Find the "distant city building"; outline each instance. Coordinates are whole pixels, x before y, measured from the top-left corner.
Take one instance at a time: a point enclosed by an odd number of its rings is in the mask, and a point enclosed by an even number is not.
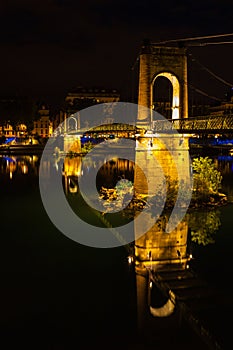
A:
[[[3,126],[2,127],[2,131],[4,136],[8,138],[9,137],[16,137],[16,132],[12,125],[8,123],[7,123]]]
[[[13,137],[22,138],[26,137],[28,133],[27,130],[27,126],[24,124],[20,123],[13,126],[8,122],[9,123],[5,123],[2,125],[0,125],[0,137],[3,136],[6,138],[11,138]]]
[[[170,101],[164,100],[165,101],[159,100],[161,101],[155,101],[153,105],[153,110],[154,110],[160,114],[168,119],[172,118],[172,105]]]
[[[216,106],[210,108],[210,114],[213,115],[218,115],[233,114],[233,97],[232,95],[229,101],[222,102],[220,105]]]
[[[112,103],[120,101],[120,96],[119,92],[115,89],[111,89],[96,87],[88,88],[79,86],[68,93],[64,100],[64,104],[62,108],[53,119],[53,126],[54,130],[59,129],[59,125],[65,121],[68,118],[72,117],[72,115],[84,109],[98,104],[107,103]],[[80,128],[80,119],[78,118],[75,120],[71,118],[66,125],[66,130]],[[111,123],[114,121],[111,117],[112,112],[112,108],[108,106],[104,110],[105,118],[104,123]],[[81,121],[83,126],[85,125],[85,121]],[[88,122],[86,127],[89,128]]]
[[[33,129],[32,134],[35,135],[36,135],[42,138],[47,138],[51,136],[53,132],[53,124],[50,118],[49,111],[50,110],[43,105],[39,110],[38,113],[38,117],[33,123],[34,128]]]
[[[153,103],[153,110],[154,110],[160,114],[168,119],[171,119],[172,117],[172,103],[171,101],[163,100],[162,99]],[[192,117],[206,115],[210,113],[209,109],[210,107],[210,105],[204,104],[191,104],[190,102],[189,107],[188,117]]]
[[[192,103],[190,103],[189,110],[189,117],[194,117],[208,115],[210,114],[210,110],[211,106],[210,104]]]
[[[21,124],[17,124],[15,128],[16,130],[16,136],[19,137],[23,137],[27,136],[27,126],[25,124],[19,123]]]
[[[77,87],[67,94],[66,98],[65,96],[65,101],[66,111],[70,114],[74,113],[88,107],[101,103],[118,102],[120,99],[120,95],[118,91],[114,89],[98,88],[94,88],[96,87],[91,88]]]
[[[95,88],[91,88],[77,87],[67,94],[65,100],[69,105],[82,104],[87,104],[92,105],[100,103],[114,102],[118,102],[120,99],[120,94],[115,89]]]
[[[62,110],[60,110],[55,116],[53,119],[53,131],[55,131],[59,126],[61,124],[66,120],[68,116],[67,112],[66,112]]]

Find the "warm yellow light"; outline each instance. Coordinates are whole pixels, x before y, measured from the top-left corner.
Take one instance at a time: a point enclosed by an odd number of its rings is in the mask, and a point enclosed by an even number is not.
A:
[[[29,173],[28,172],[28,168],[25,164],[24,166],[23,164],[22,169],[23,174]]]
[[[128,258],[128,262],[130,265],[133,261],[133,258],[134,257],[130,256]]]
[[[179,119],[180,115],[180,102],[179,98],[180,92],[180,84],[176,76],[175,75],[168,72],[164,72],[159,74],[155,77],[155,79],[159,77],[160,76],[162,76],[166,78],[171,82],[173,90],[172,103],[172,119]]]

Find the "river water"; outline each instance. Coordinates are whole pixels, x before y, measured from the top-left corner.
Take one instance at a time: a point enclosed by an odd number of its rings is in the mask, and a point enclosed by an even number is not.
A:
[[[155,344],[147,344],[137,333],[137,298],[134,268],[128,263],[128,251],[125,246],[109,249],[88,247],[73,241],[61,233],[50,220],[42,204],[39,188],[39,175],[40,155],[1,155],[0,161],[1,227],[1,252],[0,259],[1,283],[0,316],[1,342],[5,344],[2,348],[11,349],[22,346],[26,349],[95,349],[99,343],[103,348],[115,349],[153,349]],[[192,268],[212,284],[219,287],[228,294],[233,292],[231,285],[233,237],[232,231],[233,223],[233,157],[214,157],[214,162],[223,175],[222,190],[229,198],[229,203],[212,211],[196,211],[189,222],[195,226],[196,231],[205,229],[205,235],[200,238],[197,233],[194,238],[189,237],[189,248],[193,255]],[[100,170],[98,182],[112,187],[119,175],[133,181],[133,165],[127,161],[115,159]],[[83,177],[89,170],[89,165],[79,169],[80,159],[75,166]],[[191,341],[191,335],[189,341],[181,344],[177,338],[176,348],[187,348]],[[45,172],[49,173],[57,164],[43,164]],[[75,185],[69,194],[71,202],[75,191]]]

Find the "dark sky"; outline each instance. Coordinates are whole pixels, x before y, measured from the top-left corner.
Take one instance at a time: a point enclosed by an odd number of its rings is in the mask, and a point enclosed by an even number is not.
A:
[[[194,0],[134,1],[120,0],[116,1],[98,0],[2,0],[0,4],[0,36],[1,54],[0,75],[1,79],[0,90],[0,95],[12,94],[45,97],[49,101],[58,101],[64,97],[67,91],[78,85],[91,86],[102,86],[119,89],[123,100],[129,99],[132,93],[132,83],[137,77],[131,69],[137,57],[143,40],[147,38],[154,42],[162,40],[191,37],[203,35],[213,35],[229,33],[233,32],[232,18],[233,8],[233,0]],[[211,45],[203,47],[189,48],[191,53],[216,74],[229,82],[233,82],[233,54],[232,45]],[[212,77],[198,67],[191,67],[190,72],[190,82],[207,91],[210,95],[217,94],[222,98],[225,90],[230,88]]]

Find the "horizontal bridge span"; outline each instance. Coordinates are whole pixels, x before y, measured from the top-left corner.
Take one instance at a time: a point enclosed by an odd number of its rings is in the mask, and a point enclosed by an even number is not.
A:
[[[177,119],[172,119],[156,120],[152,121],[151,129],[155,133],[165,133],[172,130],[176,130],[181,133],[192,134],[200,134],[207,133],[205,134],[218,133],[233,133],[233,114],[228,114],[226,115],[211,115]],[[99,133],[104,132],[110,133],[125,132],[139,133],[141,127],[138,125],[119,123],[113,123],[111,124],[105,124],[90,128],[87,128],[87,132]],[[68,128],[67,132],[70,134],[74,134],[82,131],[77,129]],[[60,132],[64,132],[64,130],[60,130]]]
[[[188,118],[168,120],[169,122],[160,120],[156,120],[152,122],[152,127],[153,131],[157,133],[166,132],[173,129],[177,130],[178,132],[187,133],[222,133],[224,132],[229,133],[233,133],[233,114],[226,115],[222,115],[216,116],[210,115],[192,118]]]

